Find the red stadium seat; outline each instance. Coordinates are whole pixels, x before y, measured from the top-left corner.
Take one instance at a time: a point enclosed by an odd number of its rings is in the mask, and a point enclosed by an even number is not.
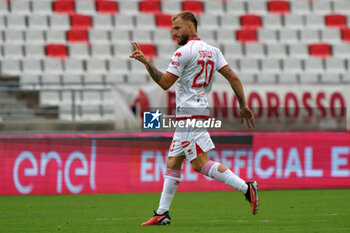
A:
[[[341,30],[341,34],[342,40],[347,41],[345,42],[350,42],[350,28],[345,28]]]
[[[57,58],[66,58],[68,53],[67,54],[67,49],[66,45],[62,44],[48,44],[45,49],[46,51],[46,55],[50,57]]]
[[[288,1],[278,0],[274,1],[269,1],[268,4],[268,8],[269,12],[278,14],[282,15],[286,14],[290,12],[290,8],[289,3]]]
[[[236,31],[236,39],[241,42],[244,43],[257,42],[257,32],[256,30],[248,29],[241,29]]]
[[[159,14],[157,15],[156,16],[156,23],[158,27],[167,28],[172,28],[172,26],[171,15],[163,14]]]
[[[153,44],[140,44],[140,47],[143,53],[147,56],[152,59],[153,58],[157,56],[156,50],[156,46]]]
[[[312,56],[317,57],[324,58],[332,56],[331,50],[331,46],[329,44],[323,43],[316,43],[318,44],[313,44],[309,45],[309,54]]]
[[[139,8],[140,12],[145,13],[157,14],[161,13],[160,2],[160,0],[157,0],[151,1],[144,0],[139,2]]]
[[[62,13],[69,14],[74,13],[75,10],[74,1],[70,0],[55,0],[57,1],[53,2],[53,10],[57,13]]]
[[[71,15],[70,18],[70,20],[72,28],[76,28],[85,29],[91,28],[92,24],[91,16],[85,15]]]
[[[346,17],[346,16],[339,14],[329,14],[331,15],[326,15],[325,22],[326,20],[326,24],[328,27],[332,27],[343,28],[347,26]]]
[[[203,3],[200,1],[193,1],[189,0],[187,1],[183,1],[182,4],[182,9],[185,11],[190,11],[196,14],[202,14],[203,12]]]
[[[66,35],[67,39],[69,42],[78,43],[89,43],[88,34],[87,30],[77,29],[72,29],[68,31],[67,31]]]
[[[96,11],[100,13],[109,14],[117,14],[118,12],[118,6],[117,2],[113,1],[96,1]]]
[[[247,15],[242,15],[240,18],[240,22],[242,26],[242,27],[247,28],[260,28],[262,25],[261,17],[258,15],[249,14]]]

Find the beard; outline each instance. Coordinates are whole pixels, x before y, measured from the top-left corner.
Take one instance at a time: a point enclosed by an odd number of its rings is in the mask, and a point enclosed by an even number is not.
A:
[[[189,35],[187,34],[185,34],[183,35],[177,39],[177,44],[180,45],[185,45],[189,38]]]

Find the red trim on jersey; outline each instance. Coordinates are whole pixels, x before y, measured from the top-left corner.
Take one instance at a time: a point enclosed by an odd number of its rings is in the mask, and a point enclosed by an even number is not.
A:
[[[225,67],[229,65],[227,64],[225,65],[224,66],[220,68],[218,72],[219,72]]]
[[[197,155],[204,152],[197,143],[195,143],[196,147]]]
[[[199,38],[192,38],[188,39],[188,41],[186,43],[186,44],[191,41],[194,40],[202,40]]]
[[[175,119],[176,121],[190,119],[200,119],[198,118],[209,119],[210,117],[211,116],[201,115],[194,115],[196,116],[182,117],[176,117]]]
[[[175,76],[178,78],[180,77],[168,71],[166,71],[166,72]]]

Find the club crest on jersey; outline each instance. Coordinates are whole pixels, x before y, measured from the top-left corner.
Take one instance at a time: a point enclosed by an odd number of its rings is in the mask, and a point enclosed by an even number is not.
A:
[[[156,112],[152,111],[154,112],[148,111],[150,112],[143,112],[143,128],[146,129],[160,129],[161,127],[161,121],[160,116],[163,114],[159,112],[159,108]]]
[[[176,52],[174,56],[177,57],[178,57],[182,56],[181,52]]]

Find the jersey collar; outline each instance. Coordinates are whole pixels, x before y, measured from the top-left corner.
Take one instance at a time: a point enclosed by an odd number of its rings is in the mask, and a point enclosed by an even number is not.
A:
[[[198,40],[202,40],[199,38],[192,38],[188,39],[188,41],[186,43],[186,44],[190,42],[191,41]]]

